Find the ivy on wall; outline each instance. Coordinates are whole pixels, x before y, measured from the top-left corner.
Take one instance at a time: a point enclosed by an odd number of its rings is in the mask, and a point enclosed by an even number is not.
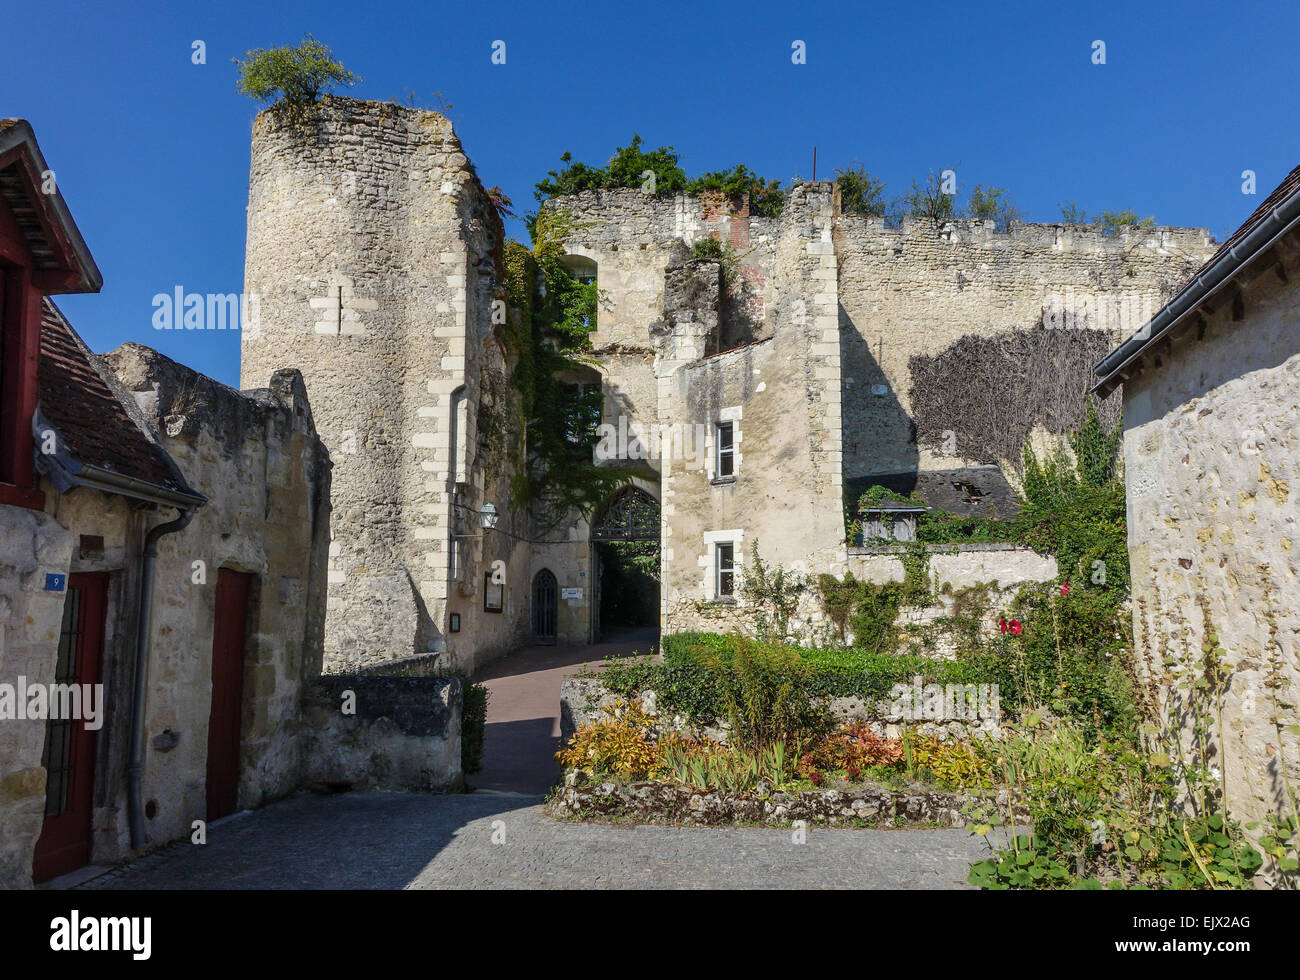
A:
[[[910,403],[919,443],[937,451],[985,464],[1020,461],[1022,448],[1036,423],[1055,434],[1070,432],[1083,423],[1088,410],[1092,368],[1108,354],[1115,340],[1108,331],[1080,329],[1060,330],[1039,327],[991,335],[968,334],[934,356],[916,355],[908,360],[911,379]],[[1097,410],[1101,424],[1113,425],[1119,417],[1119,399],[1113,396],[1100,403]],[[950,434],[955,437],[955,453]]]
[[[576,512],[588,517],[613,491],[630,481],[630,467],[617,465],[598,465],[594,460],[602,402],[600,386],[582,387],[562,381],[563,374],[583,365],[583,353],[591,349],[590,332],[595,327],[599,301],[598,285],[575,277],[563,263],[565,238],[576,228],[572,217],[560,209],[545,209],[531,220],[532,250],[515,241],[507,244],[503,264],[507,315],[500,339],[514,362],[512,380],[517,389],[526,448],[526,466],[511,479],[511,504],[518,509],[530,508],[541,531],[554,529]]]

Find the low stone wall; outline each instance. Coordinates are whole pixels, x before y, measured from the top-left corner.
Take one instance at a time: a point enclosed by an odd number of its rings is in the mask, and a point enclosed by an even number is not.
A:
[[[461,758],[462,685],[456,677],[353,675],[322,676],[309,683],[302,706],[306,733],[306,782],[362,789],[412,790],[459,790],[463,785]]]
[[[945,588],[956,591],[995,582],[1002,589],[1055,580],[1059,572],[1055,558],[1010,543],[969,543],[958,545],[929,545],[929,571],[933,589],[937,592]],[[902,545],[869,546],[848,548],[848,571],[858,579],[880,584],[905,580],[901,556],[907,549]]]
[[[567,774],[564,786],[547,807],[557,817],[604,818],[649,823],[700,825],[763,824],[783,826],[799,819],[816,825],[878,827],[937,826],[962,828],[974,817],[969,811],[979,804],[988,809],[996,802],[1000,812],[1006,809],[1007,790],[990,791],[987,796],[919,789],[897,790],[881,786],[865,786],[846,789],[807,790],[791,793],[776,791],[762,782],[754,795],[704,791],[683,785],[648,782],[590,784],[583,781],[583,774],[574,771]]]
[[[878,736],[900,738],[905,727],[921,735],[934,735],[942,739],[999,738],[1002,734],[1000,707],[994,702],[987,705],[989,717],[978,717],[978,698],[974,704],[947,697],[933,699],[934,710],[922,712],[926,717],[907,717],[903,706],[890,699],[869,700],[855,697],[838,697],[827,700],[826,705],[832,717],[842,725],[865,722]],[[561,742],[566,746],[576,729],[608,717],[606,709],[627,700],[608,689],[599,678],[570,677],[563,680],[561,688]],[[728,734],[725,722],[714,726],[694,726],[681,715],[671,716],[660,711],[656,691],[644,691],[639,697],[640,706],[650,716],[657,719],[662,730],[685,732],[725,744]],[[920,687],[921,696],[914,699],[923,705],[934,694],[948,694],[937,685]],[[910,688],[905,698],[911,698],[914,688]]]
[[[429,677],[446,675],[445,655],[439,652],[420,654],[361,666],[346,672],[327,672],[324,676],[333,676],[337,673],[341,675],[372,676]]]

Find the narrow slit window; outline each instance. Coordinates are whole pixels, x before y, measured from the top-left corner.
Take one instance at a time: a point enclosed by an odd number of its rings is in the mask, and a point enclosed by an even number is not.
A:
[[[733,422],[718,422],[716,429],[717,443],[717,477],[722,478],[734,476],[734,447]]]
[[[732,597],[734,593],[734,545],[730,543],[717,545],[717,597]]]

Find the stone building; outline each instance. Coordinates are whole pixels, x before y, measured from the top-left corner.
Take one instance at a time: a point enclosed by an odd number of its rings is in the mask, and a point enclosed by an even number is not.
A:
[[[99,290],[100,274],[59,192],[42,182],[49,169],[26,121],[0,122],[0,309],[3,313],[3,468],[0,472],[0,887],[26,886],[85,865],[112,863],[164,842],[194,835],[197,821],[207,822],[285,795],[313,780],[387,786],[451,786],[459,781],[459,682],[431,677],[321,678],[331,464],[319,440],[301,376],[293,370],[268,372],[269,385],[237,392],[136,343],[100,357],[90,352],[49,295]],[[358,696],[358,711],[342,718],[335,689],[341,681]]]
[[[1296,695],[1300,688],[1300,648],[1298,487],[1300,483],[1300,334],[1300,171],[1297,167],[1170,301],[1096,367],[1099,394],[1123,386],[1124,453],[1136,644],[1149,674],[1162,687],[1162,706],[1188,734],[1188,752],[1195,753],[1193,724],[1222,710],[1222,729],[1213,723],[1210,764],[1225,777],[1230,810],[1244,819],[1259,819],[1269,812],[1293,813],[1286,787],[1300,787],[1300,740],[1296,735]],[[1199,701],[1189,681],[1206,674],[1206,651],[1221,659],[1226,680],[1211,685],[1222,692]]]
[[[900,228],[842,213],[836,184],[808,182],[793,188],[778,218],[751,217],[746,203],[709,196],[652,196],[635,189],[589,191],[545,203],[572,216],[564,263],[600,288],[587,375],[569,381],[601,386],[604,424],[618,433],[619,461],[636,460],[632,484],[590,515],[573,514],[559,531],[536,535],[526,515],[509,513],[510,478],[524,464],[516,433],[494,444],[488,424],[510,400],[511,363],[498,334],[502,227],[450,124],[436,113],[330,97],[305,128],[262,113],[254,126],[245,289],[259,301],[260,328],[242,337],[245,382],[282,363],[300,368],[335,469],[326,657],[330,661],[367,663],[432,651],[466,669],[523,642],[586,642],[601,635],[602,543],[650,540],[660,543],[660,624],[663,629],[725,628],[737,614],[737,579],[756,544],[763,560],[802,571],[842,574],[848,562],[843,507],[871,483],[920,493],[936,506],[985,515],[1013,498],[1007,473],[1033,423],[1059,433],[1075,420],[1030,402],[1018,416],[996,414],[1014,393],[965,394],[990,408],[985,429],[1016,434],[1009,449],[984,444],[917,373],[959,382],[961,342],[1026,336],[1049,355],[1035,360],[1054,381],[1066,375],[1051,353],[1068,348],[1095,352],[1081,361],[1077,400],[1094,357],[1153,312],[1212,250],[1204,229],[1128,227],[1107,235],[1098,228],[1024,224],[999,234],[990,223],[905,220]],[[709,237],[729,246],[723,261],[694,249]]]

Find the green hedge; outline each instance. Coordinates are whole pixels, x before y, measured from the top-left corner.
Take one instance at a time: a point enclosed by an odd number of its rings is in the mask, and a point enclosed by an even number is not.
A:
[[[612,661],[601,676],[607,688],[627,698],[647,689],[654,689],[663,708],[685,715],[697,723],[709,723],[728,714],[724,691],[733,686],[737,658],[751,658],[782,649],[795,652],[808,669],[808,689],[817,696],[834,697],[886,698],[896,684],[909,684],[919,675],[925,683],[998,683],[992,662],[964,661],[941,661],[919,656],[899,656],[856,649],[781,647],[734,635],[690,632],[667,635],[662,640],[663,660],[657,663],[646,659]]]
[[[962,651],[956,661],[875,652],[854,648],[805,648],[766,644],[742,636],[691,632],[664,636],[662,663],[644,659],[612,661],[601,676],[608,689],[625,698],[651,688],[656,692],[662,709],[682,714],[701,725],[733,717],[739,696],[776,699],[776,693],[752,692],[756,683],[776,686],[769,666],[792,652],[806,669],[796,686],[814,697],[889,698],[894,685],[911,683],[918,675],[924,684],[997,684],[1001,709],[1007,717],[1041,704],[1078,725],[1090,738],[1106,733],[1131,740],[1135,736],[1137,720],[1130,681],[1132,660],[1119,631],[1125,625],[1101,594],[1075,594],[1052,603],[1049,594],[1025,590],[1007,612],[1024,620],[1023,637],[999,636],[979,648]]]

